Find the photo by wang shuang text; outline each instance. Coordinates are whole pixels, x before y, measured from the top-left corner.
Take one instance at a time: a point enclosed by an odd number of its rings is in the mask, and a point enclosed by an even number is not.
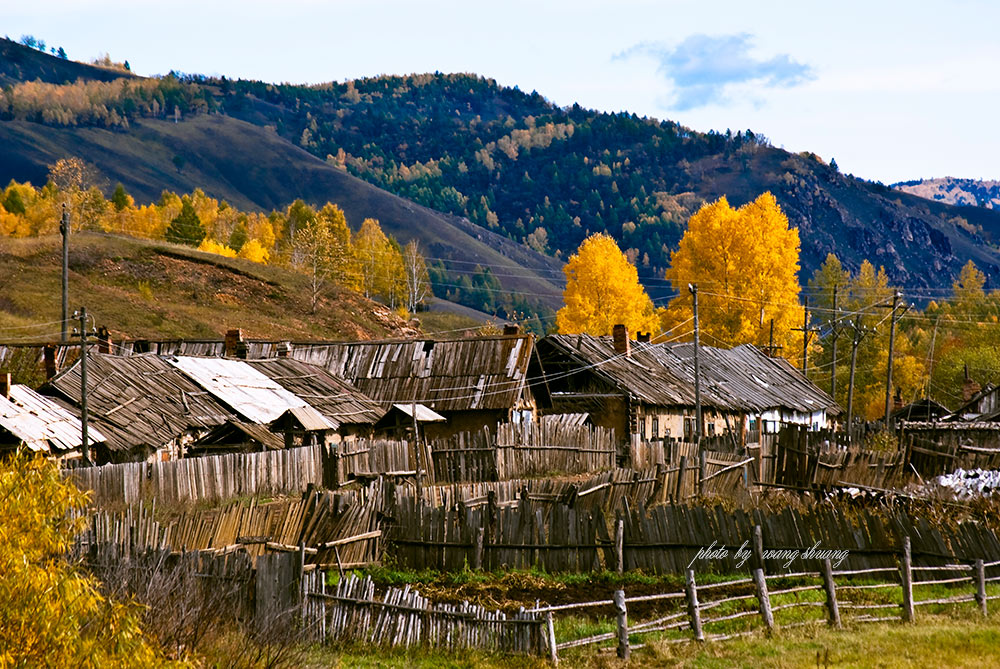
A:
[[[849,550],[822,549],[821,542],[817,541],[813,546],[806,549],[769,549],[763,550],[762,556],[764,560],[777,560],[783,562],[783,568],[790,569],[797,560],[804,561],[821,561],[829,559],[834,568],[838,568],[849,555]],[[695,556],[688,565],[689,570],[698,562],[707,562],[729,559],[732,549],[713,541],[711,545],[700,548]],[[733,556],[737,568],[742,568],[747,561],[753,554],[749,541],[744,541]]]

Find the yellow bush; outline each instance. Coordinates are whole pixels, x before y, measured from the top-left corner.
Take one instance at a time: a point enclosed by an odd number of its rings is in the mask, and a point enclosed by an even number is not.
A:
[[[238,254],[238,257],[260,263],[267,263],[269,259],[270,255],[269,251],[256,239],[251,239],[242,246]]]
[[[205,252],[221,255],[225,257],[234,258],[238,256],[234,250],[211,239],[206,237],[198,247],[198,250]]]
[[[75,534],[81,529],[83,518],[70,513],[85,506],[87,496],[62,477],[56,465],[40,457],[17,454],[0,465],[0,666],[141,667],[161,665],[164,659],[144,637],[135,608],[107,598],[99,592],[96,581],[68,562],[65,556]]]

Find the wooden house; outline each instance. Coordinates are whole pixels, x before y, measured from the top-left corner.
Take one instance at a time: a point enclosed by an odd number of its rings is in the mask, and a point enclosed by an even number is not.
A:
[[[653,344],[629,341],[626,337],[580,335],[550,335],[539,340],[529,376],[542,413],[588,413],[592,424],[615,430],[622,444],[634,435],[641,439],[693,441],[696,431],[693,344]],[[751,346],[740,346],[729,350],[703,346],[699,349],[701,397],[705,436],[759,429],[776,432],[782,423],[804,424],[813,429],[826,428],[831,414],[840,412],[835,402],[783,359],[770,358]]]
[[[337,343],[295,344],[291,354],[293,358],[323,367],[354,385],[363,393],[384,406],[421,404],[445,418],[445,422],[428,422],[425,428],[427,438],[445,437],[460,432],[475,432],[488,425],[492,430],[499,422],[521,422],[534,420],[536,412],[534,396],[527,382],[528,365],[533,356],[535,341],[532,335],[514,334],[444,340],[424,339],[368,341]]]
[[[9,374],[4,374],[0,382],[0,454],[9,453],[21,448],[37,453],[42,453],[61,462],[71,462],[81,459],[82,427],[80,417],[69,406],[50,397],[46,397],[23,385],[10,383]],[[99,429],[88,425],[88,442],[93,448],[104,445],[105,437]]]

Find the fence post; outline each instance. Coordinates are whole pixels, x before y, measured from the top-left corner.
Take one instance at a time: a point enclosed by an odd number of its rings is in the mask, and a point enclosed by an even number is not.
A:
[[[298,575],[299,593],[301,601],[301,618],[304,624],[306,623],[307,611],[307,585],[305,573],[305,547],[304,540],[301,539],[299,548]]]
[[[765,571],[765,564],[763,554],[763,550],[762,527],[759,525],[754,525],[753,532],[753,549],[755,561],[755,567]]]
[[[832,565],[830,559],[825,559],[822,564],[822,570],[827,600],[827,605],[829,617],[829,624],[836,628],[841,628],[841,623],[836,593],[836,586],[833,575]]]
[[[689,568],[686,573],[686,588],[688,611],[691,622],[691,627],[696,641],[704,641],[704,634],[702,628],[697,592],[697,588],[694,571]]]
[[[701,496],[705,495],[704,482],[706,477],[707,465],[707,452],[703,446],[699,452],[699,467],[698,490],[698,495]]]
[[[483,565],[483,559],[485,536],[485,529],[481,524],[477,529],[476,533],[473,560],[473,570],[481,570]]]
[[[621,574],[624,572],[624,522],[619,513],[615,526],[615,545],[616,567],[618,573]]]
[[[902,590],[902,617],[905,622],[913,622],[915,617],[914,613],[912,571],[911,546],[911,541],[909,536],[903,536],[903,550],[902,561],[900,566]]]
[[[681,503],[683,500],[683,486],[687,468],[687,456],[681,455],[679,459],[679,466],[674,497],[676,503]]]
[[[769,632],[772,632],[774,628],[774,620],[765,577],[762,569],[759,568],[754,570],[753,577],[756,588],[759,601],[761,616]]]
[[[615,591],[613,600],[617,615],[617,623],[618,643],[617,654],[619,658],[626,660],[630,660],[630,651],[628,638],[627,613],[624,591],[620,589]]]
[[[977,590],[976,595],[976,600],[979,605],[981,612],[984,617],[988,616],[986,588],[985,573],[985,568],[983,559],[977,559],[975,563],[975,578]]]
[[[547,642],[548,642],[550,660],[554,666],[559,664],[558,655],[555,637],[552,611],[548,611],[546,617]]]

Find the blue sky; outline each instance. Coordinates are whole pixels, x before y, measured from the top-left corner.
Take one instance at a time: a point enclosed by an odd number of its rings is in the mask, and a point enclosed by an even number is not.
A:
[[[14,39],[28,33],[64,48],[72,59],[89,60],[107,51],[115,60],[128,60],[138,74],[166,73],[170,69],[278,82],[313,83],[389,73],[471,71],[526,90],[536,90],[554,103],[673,119],[697,130],[752,129],[791,151],[811,150],[827,160],[835,158],[843,171],[885,182],[936,176],[1000,179],[1000,142],[995,119],[1000,103],[1000,40],[995,37],[1000,18],[1000,3],[958,0],[947,3],[857,1],[819,2],[711,2],[704,0],[529,2],[430,2],[285,0],[281,2],[216,0],[155,2],[140,0],[50,0],[44,3],[5,2],[0,31]]]

